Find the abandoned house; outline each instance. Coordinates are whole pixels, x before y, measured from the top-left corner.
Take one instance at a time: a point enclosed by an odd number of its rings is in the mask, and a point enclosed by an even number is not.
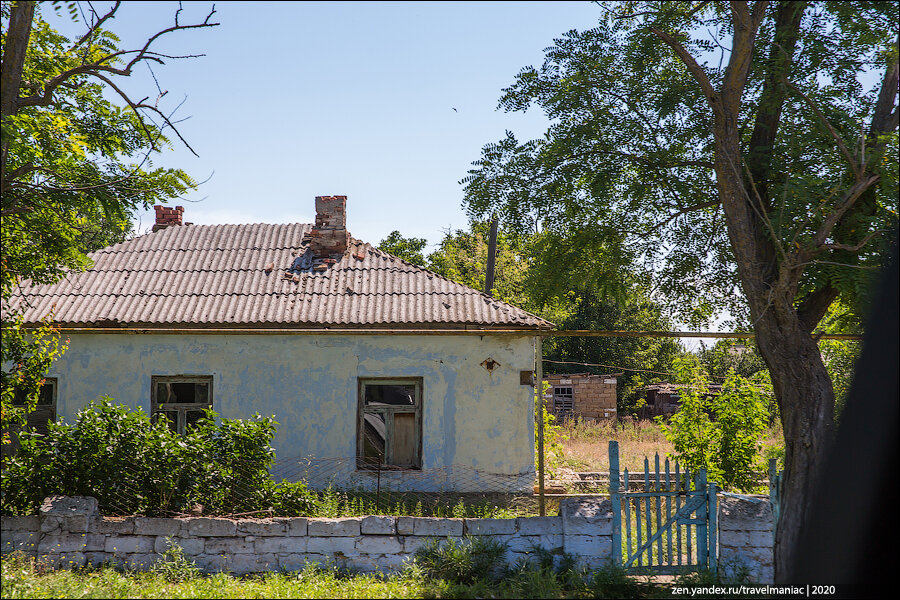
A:
[[[530,374],[534,369],[535,334],[552,328],[552,323],[385,253],[350,236],[345,225],[346,196],[317,196],[315,224],[192,225],[183,221],[183,208],[157,207],[153,232],[92,253],[93,266],[52,285],[24,285],[12,297],[7,310],[24,313],[26,323],[35,324],[51,312],[71,344],[50,369],[42,404],[43,414],[71,420],[79,409],[104,395],[165,420],[180,433],[210,407],[225,419],[273,414],[279,424],[273,443],[279,462],[309,458],[327,470],[341,460],[353,465],[335,486],[374,487],[373,465],[378,465],[382,486],[391,476],[398,487],[432,486],[427,473],[443,478],[443,488],[458,491],[530,491],[534,479],[533,388]]]
[[[681,403],[681,386],[664,381],[648,385],[637,391],[644,394],[645,404],[638,410],[638,418],[643,419],[648,419],[658,416],[665,416],[674,414],[679,410]],[[719,384],[707,384],[711,394],[717,394],[723,387]]]
[[[544,401],[548,411],[561,420],[578,417],[590,421],[605,419],[617,419],[617,398],[616,391],[618,374],[601,375],[586,373],[574,373],[572,374],[550,374],[545,377],[551,388],[545,393]]]

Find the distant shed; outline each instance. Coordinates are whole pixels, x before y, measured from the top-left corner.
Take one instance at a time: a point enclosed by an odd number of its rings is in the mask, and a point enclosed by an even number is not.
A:
[[[639,391],[645,394],[645,403],[639,410],[638,415],[640,419],[649,419],[658,416],[668,416],[676,413],[681,405],[681,391],[683,386],[664,381],[648,385]],[[708,384],[709,395],[717,395],[722,389],[721,384]]]
[[[588,420],[617,419],[617,398],[616,394],[617,378],[620,374],[610,374],[602,375],[586,373],[575,373],[573,374],[549,374],[544,378],[551,386],[545,397],[545,404],[549,412],[561,419],[578,417]]]

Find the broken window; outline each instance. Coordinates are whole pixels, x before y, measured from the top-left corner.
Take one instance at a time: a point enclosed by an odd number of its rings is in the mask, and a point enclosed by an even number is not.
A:
[[[36,406],[33,411],[27,414],[27,420],[26,429],[32,430],[43,435],[48,434],[48,422],[56,420],[57,394],[57,378],[46,378],[41,386]],[[19,446],[17,434],[23,429],[20,425],[14,424],[8,430],[10,437],[10,443],[3,445],[3,456],[14,454]],[[13,404],[17,407],[27,407],[27,399],[25,391],[16,388],[14,392]]]
[[[421,468],[421,433],[422,383],[420,379],[360,379],[359,384],[358,434],[358,464],[360,468]]]
[[[186,376],[151,376],[151,413],[155,420],[166,419],[171,430],[180,434],[184,434],[187,428],[195,423],[204,416],[204,410],[212,408],[213,398],[213,376]]]
[[[569,419],[574,415],[574,405],[573,388],[564,386],[553,386],[553,407],[555,416],[560,420]]]

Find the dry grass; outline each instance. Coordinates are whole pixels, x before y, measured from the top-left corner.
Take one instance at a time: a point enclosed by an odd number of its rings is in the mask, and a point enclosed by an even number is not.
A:
[[[658,453],[662,461],[668,455],[675,454],[672,444],[668,442],[655,422],[648,420],[615,422],[607,421],[591,423],[578,419],[561,424],[561,434],[566,437],[562,442],[564,448],[565,462],[564,466],[577,471],[590,471],[609,472],[608,441],[614,440],[619,442],[620,469],[627,469],[631,472],[642,472],[644,467],[644,457],[649,458],[652,469],[654,455]],[[762,441],[764,456],[773,448],[783,444],[783,436],[780,423],[776,422],[766,433]]]
[[[673,451],[672,445],[666,440],[657,424],[651,421],[606,421],[591,423],[578,419],[562,424],[561,434],[568,438],[563,440],[566,466],[577,471],[592,471],[609,472],[608,442],[614,440],[619,442],[620,469],[628,468],[632,472],[643,468],[644,456],[652,458],[658,452],[661,458]]]

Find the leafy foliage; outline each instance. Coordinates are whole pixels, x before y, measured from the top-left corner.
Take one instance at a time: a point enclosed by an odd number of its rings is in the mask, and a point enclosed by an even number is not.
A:
[[[417,549],[415,555],[416,564],[422,568],[428,576],[443,579],[460,584],[471,584],[480,579],[497,578],[502,572],[505,562],[505,555],[508,549],[508,545],[489,536],[468,536],[460,541],[450,537],[445,541],[434,539]]]
[[[182,170],[154,167],[151,156],[170,146],[166,133],[177,132],[161,105],[162,91],[154,104],[129,99],[116,82],[131,75],[133,66],[146,61],[164,64],[166,57],[153,51],[150,40],[142,50],[121,49],[117,35],[104,28],[119,7],[118,3],[104,16],[94,13],[84,35],[73,41],[51,28],[41,16],[41,5],[31,2],[3,2],[0,53],[3,57],[0,174],[0,297],[6,305],[15,286],[27,279],[34,283],[55,283],[69,271],[85,269],[92,263],[86,253],[125,239],[132,232],[131,217],[136,209],[175,198],[197,184]],[[49,321],[26,333],[23,322],[4,307],[3,324],[2,427],[22,418],[11,402],[16,389],[26,392],[31,410],[49,365],[66,347],[53,339]],[[208,21],[195,25],[179,24],[177,14],[175,26],[167,31],[216,25]],[[67,3],[72,20],[79,20],[75,3]],[[118,95],[121,106],[109,99]],[[52,3],[59,13],[60,3]]]
[[[245,420],[218,419],[211,410],[182,436],[172,432],[164,421],[154,422],[140,409],[133,410],[105,398],[89,405],[77,413],[73,424],[50,423],[47,436],[32,432],[21,432],[19,451],[8,459],[2,474],[3,495],[2,510],[4,514],[27,514],[35,511],[44,497],[52,494],[93,496],[97,498],[102,510],[123,514],[163,514],[190,510],[199,503],[207,513],[238,512],[301,504],[306,487],[294,485],[279,488],[270,480],[268,470],[274,459],[274,451],[270,445],[275,429],[275,420],[258,416]]]
[[[179,583],[193,579],[199,576],[200,570],[196,565],[196,563],[185,556],[184,551],[176,541],[168,537],[166,538],[167,548],[161,555],[161,559],[154,563],[150,569],[150,572],[171,583]]]
[[[544,438],[543,444],[546,475],[552,479],[556,477],[556,471],[565,463],[565,454],[562,442],[567,438],[562,432],[562,427],[556,423],[556,417],[547,410],[546,406],[542,406]],[[535,459],[537,462],[538,456],[538,424],[535,423]],[[545,380],[544,384],[545,392],[549,385]]]
[[[564,373],[585,372],[600,374],[621,372],[617,385],[617,407],[620,415],[634,413],[639,407],[641,399],[638,389],[665,376],[661,374],[670,372],[672,361],[682,350],[679,342],[671,338],[623,337],[606,338],[594,337],[549,338],[545,345],[545,360],[552,361],[586,362],[606,366],[600,367],[546,362],[546,372]],[[599,296],[594,290],[584,291],[575,297],[573,310],[559,326],[563,329],[636,330],[663,331],[671,329],[671,321],[664,316],[663,308],[643,294],[639,288],[634,288],[626,299],[621,302]]]
[[[754,474],[762,469],[761,438],[768,425],[768,399],[772,389],[767,389],[762,376],[754,376],[747,380],[730,370],[720,392],[710,393],[707,375],[693,358],[686,357],[675,360],[675,372],[681,384],[681,404],[678,412],[667,422],[661,417],[656,418],[664,434],[674,446],[677,460],[692,470],[706,469],[709,480],[719,482],[724,488],[751,491],[756,484]]]
[[[68,341],[61,344],[57,330],[49,317],[38,327],[26,331],[22,326],[22,319],[19,315],[11,320],[8,327],[4,325],[3,336],[0,376],[0,387],[2,414],[2,441],[4,445],[10,443],[9,430],[12,425],[26,425],[26,415],[36,407],[45,375],[53,361],[66,350]],[[23,407],[14,405],[16,390],[24,390],[27,404]]]
[[[425,266],[426,262],[423,251],[427,243],[426,238],[405,238],[398,230],[394,230],[384,239],[378,244],[378,249],[418,266]]]

